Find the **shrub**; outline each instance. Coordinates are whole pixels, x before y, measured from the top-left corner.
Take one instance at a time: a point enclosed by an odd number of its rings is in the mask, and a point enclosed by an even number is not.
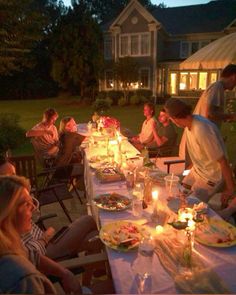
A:
[[[14,149],[20,146],[25,140],[25,130],[20,127],[19,125],[19,121],[20,117],[16,114],[12,113],[3,113],[1,114],[0,115],[0,153],[3,154],[10,149]]]
[[[136,89],[136,94],[140,97],[144,97],[149,100],[152,96],[152,91],[150,90],[142,89],[138,89],[137,91]]]
[[[123,95],[123,91],[116,90],[112,90],[112,91],[107,92],[107,96],[112,100],[112,104],[115,105],[117,105],[119,100]]]
[[[127,105],[127,101],[124,97],[120,97],[120,99],[118,101],[118,105],[121,106],[126,106]]]
[[[100,91],[99,93],[98,91],[97,98],[100,99],[106,99],[107,95],[107,92],[105,91]]]
[[[130,104],[133,105],[139,105],[141,101],[141,97],[138,96],[138,95],[134,95],[130,97]]]
[[[97,98],[93,104],[93,107],[95,111],[99,112],[103,112],[108,110],[109,108],[110,110],[111,104],[112,102],[110,98],[105,99],[101,99]]]

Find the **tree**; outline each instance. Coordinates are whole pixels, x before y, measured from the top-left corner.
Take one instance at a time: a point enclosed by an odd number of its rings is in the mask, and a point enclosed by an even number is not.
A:
[[[61,88],[71,92],[79,92],[80,96],[85,97],[89,92],[90,96],[94,88],[97,87],[97,83],[100,70],[102,70],[102,50],[101,46],[102,36],[100,29],[96,22],[92,17],[86,4],[80,3],[79,5],[75,5],[73,10],[69,10],[68,14],[63,17],[61,22],[57,26],[51,47],[52,65],[52,76],[59,84]]]
[[[33,0],[1,0],[0,7],[0,73],[5,75],[10,74],[15,71],[20,71],[26,67],[32,67],[34,64],[33,56],[31,55],[32,49],[42,38],[45,21],[44,17],[37,11],[32,9],[33,7]]]
[[[129,2],[131,0],[72,0],[72,6],[74,7],[80,3],[84,3],[86,2],[92,14],[97,20],[99,23],[102,22],[106,22],[110,21],[119,15],[119,14],[125,7]],[[156,6],[152,4],[150,0],[139,0],[141,4],[145,6],[146,8],[151,9],[155,8]]]
[[[130,84],[138,81],[139,77],[138,66],[133,57],[125,57],[124,58],[120,58],[114,65],[114,72],[116,80],[120,82],[124,93],[124,97],[126,100],[127,103],[128,101],[128,93],[130,88]]]

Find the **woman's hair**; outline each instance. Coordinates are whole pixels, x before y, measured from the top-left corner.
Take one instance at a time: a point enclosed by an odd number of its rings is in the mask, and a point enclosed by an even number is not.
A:
[[[20,201],[20,197],[23,190],[25,188],[30,191],[29,181],[26,178],[17,176],[0,176],[0,237],[0,256],[5,254],[12,253],[20,255],[25,255],[25,252],[22,246],[20,237],[16,227],[17,222],[16,217],[17,209],[19,205]]]
[[[65,126],[66,128],[67,123],[73,119],[73,117],[68,116],[63,118],[62,118],[60,122],[59,129],[59,133],[61,134],[66,131]]]
[[[46,109],[43,115],[46,121],[50,121],[53,116],[58,115],[56,110],[52,108],[47,108],[49,109]]]
[[[144,106],[148,106],[149,108],[152,112],[152,116],[155,116],[155,105],[152,103],[148,102],[144,104]]]

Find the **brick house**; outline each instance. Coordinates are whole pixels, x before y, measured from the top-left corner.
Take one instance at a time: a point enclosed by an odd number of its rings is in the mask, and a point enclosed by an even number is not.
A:
[[[127,56],[133,57],[137,63],[139,68],[139,80],[131,84],[129,89],[135,89],[139,88],[152,90],[153,96],[163,96],[167,95],[178,96],[196,96],[211,83],[218,79],[220,71],[219,69],[188,71],[189,70],[180,71],[179,64],[198,50],[211,42],[228,34],[236,31],[236,0],[213,0],[206,4],[168,8],[158,8],[150,12],[140,4],[138,0],[131,0],[117,18],[102,26],[104,37],[104,57],[106,65],[104,75],[104,79],[100,79],[100,91],[120,90],[121,88],[119,81],[115,81],[112,69],[112,62],[116,61],[120,58]]]

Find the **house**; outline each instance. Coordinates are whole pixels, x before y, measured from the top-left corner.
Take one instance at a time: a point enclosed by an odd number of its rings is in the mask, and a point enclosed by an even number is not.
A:
[[[104,78],[100,82],[100,91],[121,90],[121,82],[115,81],[112,69],[112,62],[116,61],[120,58],[127,56],[133,57],[137,63],[139,68],[139,81],[130,84],[130,89],[135,89],[139,88],[152,90],[153,96],[164,96],[168,95],[177,96],[196,96],[210,84],[218,79],[221,70],[187,70],[181,71],[179,67],[181,62],[201,48],[213,41],[228,34],[236,31],[236,0],[213,0],[206,4],[168,8],[157,8],[151,12],[141,5],[138,0],[131,0],[117,18],[109,23],[103,25],[104,43],[104,56],[106,67],[105,66]]]

